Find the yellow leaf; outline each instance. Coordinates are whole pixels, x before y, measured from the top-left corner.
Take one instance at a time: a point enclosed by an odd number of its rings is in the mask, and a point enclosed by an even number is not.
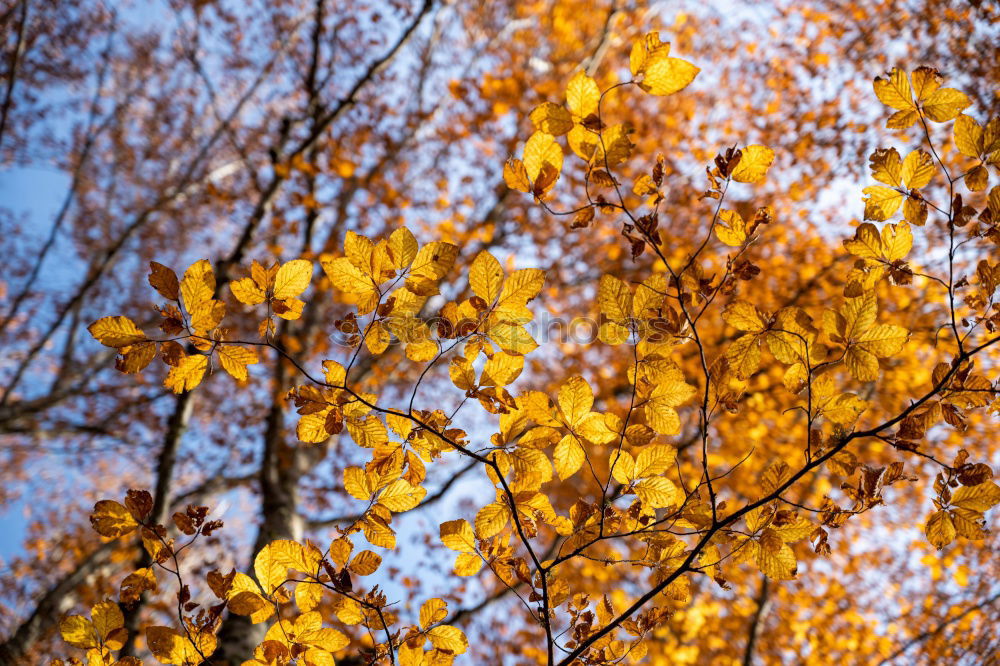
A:
[[[904,199],[904,194],[891,188],[880,186],[868,186],[862,190],[865,195],[865,219],[883,221],[891,217],[898,210]]]
[[[208,261],[203,259],[196,262],[189,267],[180,283],[180,292],[183,299],[184,306],[189,313],[202,303],[213,298],[216,285],[216,281],[212,267]]]
[[[513,325],[505,323],[496,323],[489,329],[489,337],[505,351],[511,354],[522,355],[529,353],[539,346],[523,326]]]
[[[904,71],[894,68],[883,77],[875,77],[873,86],[875,94],[882,103],[892,108],[906,111],[913,108],[912,93],[908,76]]]
[[[898,326],[882,324],[870,328],[856,339],[860,347],[880,358],[885,358],[897,354],[903,347],[907,341],[909,336],[907,329]]]
[[[987,187],[989,180],[989,171],[985,166],[980,165],[965,173],[964,180],[966,186],[970,191],[975,192],[982,191]]]
[[[287,299],[296,297],[308,287],[313,271],[313,266],[310,261],[303,259],[298,259],[287,262],[280,267],[275,277],[273,295],[274,299]]]
[[[963,114],[956,118],[953,129],[956,146],[963,155],[970,157],[979,157],[983,151],[983,130],[975,120],[969,116]]]
[[[881,148],[875,150],[870,157],[870,165],[873,177],[880,182],[893,187],[902,187],[904,183],[901,175],[902,165],[902,161],[898,152],[895,148]]]
[[[659,190],[651,176],[647,174],[642,174],[634,183],[632,191],[639,196],[647,196],[656,194]]]
[[[376,290],[376,286],[370,276],[363,272],[346,257],[342,257],[334,259],[321,260],[321,265],[334,287],[344,292],[352,294],[367,294]]]
[[[279,538],[263,547],[254,559],[254,572],[264,592],[270,595],[287,580],[289,567],[306,573],[315,573],[313,565],[305,561],[303,546],[294,541]]]
[[[598,339],[606,344],[613,346],[622,344],[628,340],[631,334],[630,330],[627,326],[611,321],[606,321],[601,323],[598,332]]]
[[[344,246],[344,252],[349,261],[363,273],[372,277],[372,260],[375,244],[368,238],[352,231],[348,230],[345,237]]]
[[[193,641],[186,636],[169,627],[157,626],[147,626],[146,631],[147,646],[157,660],[164,664],[174,664],[182,666],[201,664],[204,658],[208,657],[216,650],[216,636],[209,632],[192,632]]]
[[[404,479],[397,479],[386,487],[378,497],[378,502],[393,512],[400,512],[407,511],[416,507],[426,495],[426,489],[420,486],[414,486]]]
[[[104,346],[115,348],[120,348],[130,346],[146,340],[146,336],[135,324],[130,318],[122,316],[109,316],[97,320],[88,327],[90,334]]]
[[[557,174],[561,171],[563,160],[563,154],[562,149],[551,134],[539,131],[535,131],[527,141],[524,148],[523,162],[529,181],[535,183],[543,168],[548,166]]]
[[[321,600],[324,589],[322,585],[309,582],[301,582],[296,585],[294,596],[296,605],[303,612],[311,611],[317,607]]]
[[[475,370],[470,362],[464,357],[453,357],[449,365],[449,376],[456,387],[464,391],[468,391],[474,387],[476,382]]]
[[[918,103],[922,103],[939,88],[943,80],[939,72],[931,67],[921,66],[912,72],[913,91],[916,96]]]
[[[487,539],[497,534],[506,526],[510,514],[507,506],[499,502],[494,502],[482,508],[477,514],[475,521],[475,532],[478,539]]]
[[[578,71],[570,80],[567,85],[566,94],[567,105],[571,113],[581,119],[597,113],[600,91],[595,81],[583,71]]]
[[[654,508],[659,508],[671,506],[676,503],[676,498],[677,490],[673,483],[667,479],[662,477],[649,477],[641,480],[635,485],[634,490],[635,494],[648,506]]]
[[[955,539],[956,533],[956,529],[951,517],[947,511],[939,510],[932,514],[928,520],[925,527],[925,533],[930,543],[939,549],[943,548],[949,544]]]
[[[635,471],[635,478],[640,478],[659,475],[666,471],[673,463],[676,456],[676,449],[668,445],[657,444],[647,446],[642,449],[636,458]]]
[[[928,118],[937,122],[945,122],[954,118],[971,105],[971,100],[963,93],[956,89],[950,88],[940,88],[930,95],[922,104],[923,109]]]
[[[845,426],[851,426],[856,422],[861,413],[867,409],[869,403],[852,393],[843,393],[829,400],[822,405],[820,411],[830,422]]]
[[[130,533],[137,528],[138,524],[130,512],[120,503],[110,500],[101,500],[96,503],[93,511],[90,515],[90,521],[94,530],[100,535],[108,537],[119,537]]]
[[[326,427],[328,412],[325,410],[321,412],[306,414],[301,417],[297,425],[296,432],[298,439],[304,443],[321,443],[327,440],[331,434]]]
[[[876,260],[883,257],[883,248],[881,236],[878,229],[872,224],[867,222],[860,225],[856,230],[854,239],[845,240],[843,244],[846,250],[859,257],[866,259],[872,259]]]
[[[574,375],[567,380],[559,390],[557,401],[568,425],[573,426],[580,422],[590,411],[594,402],[593,390],[582,376]]]
[[[236,345],[222,344],[216,348],[218,352],[220,364],[225,371],[239,381],[245,381],[248,377],[247,365],[258,363],[258,357],[254,350]]]
[[[934,163],[931,157],[927,152],[918,149],[910,152],[901,164],[899,177],[908,189],[917,189],[925,187],[931,180],[936,171]]]
[[[532,313],[524,306],[536,297],[544,284],[545,272],[539,269],[521,269],[514,272],[504,283],[497,300],[495,315],[501,320],[513,323],[524,323],[532,319]]]
[[[636,463],[630,452],[614,450],[610,453],[609,466],[612,476],[619,484],[628,485],[636,478],[635,473],[635,469]]]
[[[117,603],[106,601],[96,604],[91,610],[91,616],[95,629],[102,640],[107,641],[108,637],[115,631],[124,627],[124,618],[121,610]]]
[[[432,625],[442,621],[447,615],[447,606],[446,602],[439,598],[433,598],[426,601],[421,607],[419,614],[419,621],[421,629],[426,629]]]
[[[471,525],[465,519],[459,519],[442,523],[440,524],[440,537],[443,544],[449,549],[465,553],[474,553],[476,548],[475,536],[474,536]]]
[[[660,53],[664,56],[669,54],[670,44],[661,42],[658,32],[650,32],[634,42],[630,52],[630,70],[633,76],[636,76],[644,70],[647,61],[650,55]]]
[[[740,247],[745,242],[747,238],[745,221],[737,212],[729,210],[721,210],[719,214],[720,224],[715,225],[715,233],[718,239],[727,246],[734,247]]]
[[[371,497],[373,490],[371,483],[364,469],[357,467],[348,467],[344,469],[344,487],[347,492],[357,499],[364,501],[368,501]]]
[[[406,286],[416,293],[423,295],[431,295],[437,291],[434,285],[450,271],[458,254],[459,248],[454,244],[438,241],[433,241],[420,248],[411,264]]]
[[[741,158],[731,175],[734,181],[746,183],[754,183],[762,181],[774,159],[774,152],[770,148],[760,145],[749,145],[741,150]]]
[[[249,305],[256,305],[262,303],[266,300],[266,295],[264,290],[260,288],[252,278],[246,277],[234,281],[230,283],[230,289],[235,298],[242,303]]]
[[[882,247],[885,259],[891,262],[905,258],[912,248],[913,242],[913,237],[909,224],[904,221],[899,224],[894,224],[886,225],[882,231]]]
[[[208,331],[213,329],[219,325],[225,314],[225,304],[221,301],[214,299],[208,299],[200,303],[194,308],[189,310],[190,316],[191,328],[197,331]]]
[[[878,379],[879,366],[877,357],[869,352],[861,348],[854,347],[847,350],[845,357],[845,363],[852,376],[859,381],[866,382],[874,381]]]
[[[321,627],[322,618],[317,611],[312,611],[302,615],[295,623],[296,641],[302,644],[311,646],[318,649],[306,651],[306,661],[318,665],[331,666],[335,663],[332,658],[328,661],[314,661],[321,650],[326,652],[327,654],[341,650],[350,644],[350,640],[344,633],[332,628]],[[310,621],[307,623],[302,620],[308,617]]]
[[[251,577],[241,572],[237,572],[230,589],[228,593],[228,600],[232,600],[243,593],[248,592],[261,599],[261,589]],[[271,603],[266,603],[250,614],[250,619],[252,623],[256,624],[266,620],[273,614],[274,610]],[[242,603],[254,603],[245,597],[241,597]]]
[[[381,564],[382,558],[376,553],[370,550],[365,550],[360,552],[353,558],[348,567],[352,572],[363,576],[370,575],[376,572]]]
[[[388,241],[388,250],[392,263],[392,267],[398,270],[404,269],[410,265],[416,257],[418,250],[418,244],[413,234],[405,227],[401,227],[392,232]]]
[[[337,568],[343,568],[346,564],[353,548],[351,541],[344,537],[340,537],[332,540],[328,550],[330,561],[335,564]]]
[[[654,95],[664,96],[673,94],[685,88],[693,81],[701,70],[686,60],[666,56],[666,50],[658,50],[648,55],[643,69],[644,75],[639,85],[644,90]]]
[[[788,545],[781,543],[780,547],[773,551],[762,545],[757,548],[756,563],[761,572],[769,578],[776,580],[790,580],[795,578],[797,573],[797,562],[793,551]]]
[[[481,382],[482,386],[506,386],[513,382],[522,372],[524,365],[524,357],[498,352],[484,364]]]
[[[571,115],[564,107],[550,102],[544,102],[531,112],[530,118],[536,129],[557,136],[565,134],[571,130],[574,123]]]
[[[196,354],[182,357],[177,365],[171,368],[164,381],[164,386],[171,389],[178,394],[196,387],[202,380],[208,364],[208,357],[201,354]]]
[[[60,623],[60,632],[63,640],[72,646],[84,649],[94,648],[98,646],[99,642],[97,632],[94,626],[90,621],[83,617],[78,615],[65,617]]]
[[[987,481],[977,485],[960,487],[953,492],[951,503],[963,508],[981,512],[985,512],[1000,502],[1000,487],[994,481]]]
[[[725,322],[738,330],[750,332],[762,332],[766,326],[765,316],[753,305],[745,301],[733,301],[726,306],[722,313],[722,317]]]
[[[584,449],[577,438],[572,435],[565,435],[556,446],[553,455],[555,469],[561,481],[576,473],[582,465],[586,457]]]
[[[624,162],[630,157],[634,146],[630,137],[634,130],[629,123],[615,125],[603,131],[602,138],[597,147],[598,149],[592,159],[593,162],[602,166],[615,166]]]
[[[815,525],[807,519],[800,516],[795,516],[794,519],[780,525],[776,524],[772,526],[775,531],[785,543],[793,543],[809,537],[815,529]]]
[[[469,274],[469,282],[473,292],[485,301],[488,305],[492,305],[499,295],[504,279],[504,272],[499,262],[492,254],[484,250],[478,254],[472,264]]]
[[[584,160],[591,161],[595,154],[600,144],[600,139],[598,135],[581,125],[574,125],[573,129],[567,134],[567,142],[572,151],[578,156]]]
[[[464,633],[458,628],[448,625],[440,625],[428,630],[427,635],[434,647],[440,650],[444,650],[456,655],[464,653],[468,648],[468,641]]]
[[[255,592],[250,590],[243,590],[230,597],[228,601],[228,606],[230,611],[238,615],[251,616],[269,605],[269,602]]]
[[[632,311],[632,293],[628,286],[620,279],[609,274],[605,274],[601,277],[598,288],[598,302],[601,313],[615,322],[622,324],[630,319]]]
[[[460,553],[457,557],[452,571],[457,575],[462,576],[470,576],[474,575],[480,571],[483,565],[482,557],[475,553]]]
[[[759,367],[761,354],[759,337],[755,334],[748,334],[737,339],[726,349],[725,356],[737,377],[745,380]]]
[[[505,163],[503,171],[503,177],[505,182],[509,188],[526,193],[530,193],[532,188],[532,184],[528,176],[522,161],[516,158],[509,158]]]

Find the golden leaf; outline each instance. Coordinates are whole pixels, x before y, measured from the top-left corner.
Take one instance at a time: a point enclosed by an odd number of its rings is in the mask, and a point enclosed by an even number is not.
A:
[[[465,520],[459,519],[442,523],[440,524],[440,537],[443,544],[449,549],[465,553],[474,553],[476,548],[475,536],[474,536],[471,525]]]
[[[287,299],[296,297],[308,287],[313,271],[313,266],[310,261],[303,259],[298,259],[287,262],[280,267],[275,277],[273,295],[274,299]]]
[[[87,649],[97,647],[100,642],[94,625],[84,617],[77,615],[65,617],[60,623],[60,632],[63,640],[72,646],[83,649]]]
[[[416,507],[426,495],[426,489],[419,486],[414,486],[404,479],[397,479],[386,487],[378,497],[378,502],[393,512],[400,512],[407,511]]]
[[[574,123],[571,115],[564,107],[550,102],[544,102],[535,108],[530,114],[530,118],[536,129],[557,136],[568,133],[572,128]]]
[[[654,508],[660,508],[674,505],[676,501],[677,490],[673,483],[666,478],[658,477],[649,477],[641,480],[635,485],[634,490],[635,494],[648,506]]]
[[[111,537],[119,537],[130,533],[137,528],[138,524],[126,507],[119,503],[111,500],[101,500],[96,503],[93,511],[90,515],[90,521],[95,531],[102,536]]]
[[[749,145],[741,150],[741,158],[732,173],[733,180],[745,183],[755,183],[764,179],[768,169],[774,160],[774,152],[770,148],[760,145]]]
[[[727,246],[734,247],[740,247],[747,239],[745,220],[736,212],[729,210],[720,210],[719,217],[722,223],[715,226],[715,233],[718,239]]]
[[[446,602],[439,598],[433,598],[428,600],[421,606],[419,614],[419,621],[421,629],[426,629],[432,625],[443,620],[447,615],[447,606]]]
[[[464,653],[468,648],[468,641],[464,633],[458,628],[448,625],[439,625],[427,631],[427,635],[435,647],[441,650],[445,650],[456,655]]]
[[[213,298],[216,285],[216,281],[212,267],[208,261],[203,259],[196,262],[187,269],[180,283],[180,292],[183,299],[184,307],[190,312],[204,302]]]
[[[655,51],[648,56],[643,67],[644,76],[639,84],[642,89],[651,94],[660,96],[671,95],[685,88],[693,81],[701,70],[686,60],[667,56],[665,49]]]
[[[567,105],[571,113],[579,119],[582,119],[597,113],[600,96],[600,91],[595,81],[583,71],[577,71],[567,84],[566,95]]]
[[[201,382],[208,365],[208,357],[201,354],[196,354],[182,357],[177,365],[173,366],[168,373],[164,381],[164,386],[171,389],[178,394],[184,391],[193,389]]]
[[[460,553],[457,557],[452,571],[457,575],[462,576],[472,576],[479,572],[483,566],[482,558],[477,553]]]
[[[209,632],[192,632],[193,641],[183,634],[171,628],[162,626],[147,626],[146,631],[147,646],[157,660],[164,664],[175,664],[179,666],[184,666],[202,663],[203,659],[209,657],[215,650],[217,644],[215,635]]]
[[[506,525],[509,519],[510,513],[508,508],[505,504],[498,502],[494,502],[482,508],[477,514],[475,521],[475,532],[478,539],[487,539],[499,533]]]
[[[524,155],[523,160],[526,173],[530,182],[535,183],[544,167],[548,166],[557,174],[561,171],[563,160],[563,154],[562,149],[551,134],[540,131],[536,131],[527,141],[524,147]]]
[[[504,279],[504,272],[499,262],[492,254],[484,250],[477,255],[471,266],[469,274],[469,283],[474,293],[485,301],[488,305],[492,305],[499,295]]]
[[[370,575],[376,572],[381,564],[382,558],[376,553],[370,550],[365,550],[358,553],[351,561],[348,567],[352,572],[363,576]]]
[[[235,298],[242,303],[249,305],[256,305],[262,303],[266,300],[266,295],[264,290],[260,288],[252,278],[246,277],[235,280],[230,283],[230,289]]]
[[[103,345],[114,348],[122,348],[142,342],[146,340],[146,336],[135,324],[130,318],[122,316],[109,316],[97,320],[88,327],[90,334]]]
[[[942,549],[953,541],[956,535],[956,531],[955,526],[948,512],[943,510],[939,510],[932,514],[927,521],[925,528],[925,533],[929,542],[937,548]]]

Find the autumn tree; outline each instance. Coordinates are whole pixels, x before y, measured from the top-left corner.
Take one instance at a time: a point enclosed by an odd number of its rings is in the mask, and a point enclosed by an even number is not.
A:
[[[65,196],[40,235],[22,211],[5,211],[8,280],[0,310],[4,502],[31,513],[23,550],[6,564],[3,661],[84,660],[94,663],[574,663],[983,662],[997,651],[995,561],[997,362],[1000,123],[997,119],[995,6],[818,2],[728,10],[709,2],[667,16],[613,3],[407,3],[169,2],[148,15],[95,3],[15,1],[2,12],[7,34],[0,148],[8,164],[53,163],[69,176]]]

